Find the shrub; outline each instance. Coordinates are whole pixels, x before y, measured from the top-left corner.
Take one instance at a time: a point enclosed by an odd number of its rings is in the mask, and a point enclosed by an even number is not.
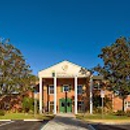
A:
[[[94,112],[95,114],[102,113],[102,108],[100,107],[96,107],[98,108],[94,108]]]
[[[4,110],[0,110],[0,116],[4,116],[5,114]]]
[[[130,110],[129,109],[126,113],[126,116],[130,117]]]
[[[125,112],[121,110],[118,110],[116,113],[117,116],[125,116]]]
[[[33,110],[33,98],[25,97],[23,99],[22,109],[23,107],[24,112],[29,112],[29,110]]]
[[[24,112],[31,112],[31,114],[34,110],[34,98],[24,97],[23,100],[22,108]],[[38,105],[39,103],[37,99],[37,101],[37,111],[38,109]]]

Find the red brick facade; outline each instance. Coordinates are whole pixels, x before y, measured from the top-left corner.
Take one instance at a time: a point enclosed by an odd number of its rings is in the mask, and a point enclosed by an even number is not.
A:
[[[74,93],[74,78],[57,78],[57,112],[60,112],[59,107],[59,100],[66,97],[72,99],[72,112],[74,112],[74,98],[75,94]],[[44,110],[45,108],[48,112],[49,110],[49,102],[54,101],[54,94],[49,94],[49,86],[52,85],[53,85],[53,78],[44,78],[43,81],[43,98]],[[81,98],[85,97],[85,104],[87,105],[86,109],[90,108],[89,107],[89,87],[88,87],[89,85],[89,80],[85,78],[78,78],[78,85],[80,85],[86,88],[87,89],[88,89],[88,91],[85,92],[88,92],[81,95],[78,95],[78,101],[84,100]],[[71,90],[66,93],[62,91],[62,87],[65,85],[67,85],[71,87]]]

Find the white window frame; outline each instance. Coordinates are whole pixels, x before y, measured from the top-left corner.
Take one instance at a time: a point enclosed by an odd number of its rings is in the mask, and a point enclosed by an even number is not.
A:
[[[78,103],[81,102],[80,106],[81,105],[82,106],[84,102],[83,100],[79,101],[78,102]]]
[[[98,82],[96,82],[96,87],[94,84],[94,89],[99,90],[101,90],[100,83]]]
[[[84,104],[84,102],[85,101],[82,100],[78,101],[77,105],[77,109],[79,110],[78,108],[80,105],[81,109],[82,112],[82,108]],[[80,104],[78,103],[81,102]]]
[[[54,93],[50,93],[50,87],[52,87],[53,86],[53,90],[54,88],[54,86],[55,85],[49,85],[49,95],[54,95]]]
[[[130,101],[127,101],[127,108],[130,108]]]
[[[64,84],[63,87],[63,92],[69,92],[69,85],[68,84]],[[65,86],[66,87],[68,87],[68,91],[64,91]]]
[[[77,87],[77,93],[78,95],[82,95],[83,93],[83,85],[82,84],[78,84]],[[78,86],[81,86],[82,90],[81,89],[81,93],[78,93]]]
[[[53,102],[53,106],[54,105],[54,101],[49,101],[49,113],[50,111],[50,102]],[[53,110],[54,112],[54,109]]]

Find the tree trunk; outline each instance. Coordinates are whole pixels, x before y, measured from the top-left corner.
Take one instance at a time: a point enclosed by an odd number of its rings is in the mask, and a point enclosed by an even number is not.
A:
[[[122,111],[125,111],[124,106],[125,98],[123,96],[122,101]]]

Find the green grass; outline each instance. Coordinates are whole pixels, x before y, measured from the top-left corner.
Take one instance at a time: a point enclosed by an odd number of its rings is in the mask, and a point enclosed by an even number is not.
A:
[[[129,119],[130,121],[130,117],[124,116],[117,116],[113,114],[107,114],[103,115],[103,119],[101,114],[95,114],[89,115],[91,114],[86,114],[85,116],[81,114],[78,115],[76,115],[77,118],[83,120],[128,120]]]
[[[40,115],[38,114],[34,116],[34,114],[22,113],[7,113],[3,116],[0,116],[0,119],[9,119],[16,120],[29,119],[38,119],[49,120],[53,118],[55,116],[51,114],[52,115]]]

